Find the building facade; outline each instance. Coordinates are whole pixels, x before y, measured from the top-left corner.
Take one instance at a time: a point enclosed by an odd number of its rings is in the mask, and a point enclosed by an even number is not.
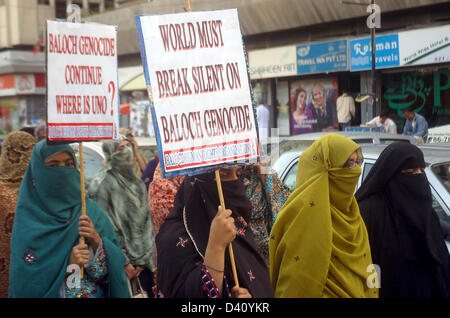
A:
[[[114,0],[38,0],[0,0],[0,136],[12,130],[16,130],[24,126],[35,125],[46,121],[46,112],[45,57],[44,51],[45,41],[45,30],[46,20],[67,19],[66,9],[68,4],[76,4],[80,6],[82,17],[91,14],[97,14],[109,9],[120,7],[120,1]]]
[[[335,123],[335,100],[345,88],[356,100],[356,117],[352,124],[359,126],[386,109],[390,111],[401,133],[404,120],[401,113],[402,107],[411,106],[426,117],[431,127],[450,122],[449,49],[450,2],[442,0],[413,0],[406,2],[376,0],[380,10],[381,24],[376,30],[376,101],[365,98],[372,88],[370,49],[370,29],[367,24],[368,15],[366,0],[352,1],[360,4],[344,4],[335,0],[264,0],[248,1],[230,0],[226,1],[208,0],[198,2],[191,0],[192,11],[202,11],[237,8],[245,46],[248,54],[249,72],[254,96],[265,103],[269,107],[271,115],[270,126],[278,129],[280,135],[292,135],[308,131],[313,122],[306,121],[306,128],[296,122],[294,99],[302,88],[306,89],[305,106],[318,109],[318,102],[313,99],[313,89],[331,114],[330,120]],[[163,14],[184,12],[184,0],[122,1],[55,1],[26,1],[33,2],[40,21],[27,42],[4,45],[4,20],[0,19],[0,51],[27,47],[29,51],[39,38],[39,24],[45,25],[45,19],[59,18],[56,7],[71,2],[100,13],[82,17],[86,21],[118,26],[119,85],[122,108],[121,126],[141,126],[135,131],[139,134],[151,134],[148,97],[142,66],[139,41],[134,20],[136,14]],[[0,16],[5,15],[5,3],[18,3],[22,1],[2,0],[0,4]],[[12,74],[4,72],[0,60],[0,76]],[[43,56],[40,75],[44,73]],[[2,89],[0,77],[0,99]],[[19,28],[18,24],[9,28]]]

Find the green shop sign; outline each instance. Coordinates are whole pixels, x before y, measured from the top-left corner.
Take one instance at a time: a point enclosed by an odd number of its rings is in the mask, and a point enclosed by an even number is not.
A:
[[[413,107],[415,112],[424,112],[430,115],[450,115],[450,69],[442,69],[434,72],[413,72],[397,74],[388,74],[383,80],[385,90],[383,96],[389,108],[396,110],[398,115],[403,118],[402,110],[408,107]]]

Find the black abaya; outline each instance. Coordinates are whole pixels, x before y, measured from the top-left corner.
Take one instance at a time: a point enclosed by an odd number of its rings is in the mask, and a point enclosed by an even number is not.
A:
[[[450,297],[450,258],[440,226],[438,216],[432,208],[432,201],[431,190],[425,174],[402,173],[402,170],[420,167],[425,167],[423,155],[419,148],[407,143],[395,143],[388,146],[382,153],[362,185],[355,195],[358,201],[361,213],[367,227],[371,249],[373,262],[381,267],[381,282],[380,297],[391,298],[396,297],[411,298]]]

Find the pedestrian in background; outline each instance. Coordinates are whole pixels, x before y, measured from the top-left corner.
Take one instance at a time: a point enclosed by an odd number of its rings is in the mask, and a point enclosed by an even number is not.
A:
[[[0,225],[0,259],[0,298],[6,298],[8,294],[9,280],[10,247],[12,230],[17,200],[21,183],[29,162],[36,139],[26,132],[18,131],[9,133],[6,137],[3,143],[3,151],[0,157]]]
[[[139,152],[139,146],[135,138],[129,129],[123,127],[119,129],[119,134],[120,134],[126,137],[132,147],[133,154],[134,158],[134,168],[136,173],[138,177],[142,177],[141,176],[146,167],[147,163],[145,159],[146,158],[143,158]]]
[[[353,97],[348,94],[348,91],[344,90],[343,91],[342,95],[337,98],[336,104],[337,110],[337,114],[339,125],[341,131],[345,131],[345,128],[350,127],[352,121],[355,117],[355,103]]]
[[[43,139],[46,139],[47,135],[47,128],[46,124],[41,124],[37,126],[34,131],[34,135],[38,142],[39,141]]]
[[[319,138],[301,154],[298,164],[296,187],[279,213],[272,229],[269,245],[271,279],[275,297],[310,298],[339,298],[343,297],[362,298],[378,297],[378,290],[366,284],[369,274],[367,270],[372,263],[367,231],[360,214],[357,202],[353,194],[360,175],[362,158],[360,146],[346,137],[332,133]]]
[[[243,166],[240,170],[240,177],[244,183],[244,188],[251,205],[251,210],[250,227],[253,233],[256,246],[260,254],[264,259],[268,267],[269,265],[269,235],[278,213],[288,198],[291,192],[287,186],[278,178],[277,173],[260,162],[256,164]]]
[[[34,133],[36,126],[24,126],[19,129],[19,131],[22,131],[27,133],[31,135],[32,136],[34,136]]]
[[[374,263],[379,265],[381,270],[381,282],[380,297],[389,298],[407,298],[450,297],[450,256],[444,240],[444,236],[440,227],[439,219],[432,207],[432,196],[430,187],[424,171],[426,165],[422,151],[417,147],[409,143],[397,142],[386,147],[356,193],[362,216],[367,227],[372,254],[372,259]]]
[[[256,104],[257,102],[256,112],[258,125],[259,139],[264,142],[266,142],[269,137],[270,112],[266,105],[264,105],[263,101],[259,98],[255,98]]]
[[[76,167],[74,150],[68,145],[50,146],[43,140],[35,145],[20,190],[15,215],[11,243],[11,253],[9,297],[30,298],[74,298],[129,297],[124,269],[125,260],[119,246],[119,242],[113,228],[106,215],[95,202],[86,197],[86,215],[82,216],[80,174]],[[75,267],[85,266],[83,278],[78,285],[72,275],[77,274]],[[86,237],[86,244],[79,244],[80,236]]]
[[[403,135],[414,136],[421,143],[426,143],[428,135],[428,124],[426,120],[423,116],[419,114],[414,112],[413,108],[406,108],[401,111],[406,119],[403,131]]]
[[[371,126],[378,127],[384,127],[384,129],[386,133],[397,134],[397,127],[395,123],[392,119],[389,118],[389,112],[385,110],[380,115],[373,118],[373,119],[366,123],[366,126],[373,127]]]
[[[141,178],[144,182],[146,186],[147,191],[148,191],[151,183],[152,183],[156,169],[159,163],[159,156],[157,155],[147,163],[146,167],[141,176]]]
[[[156,235],[158,233],[161,226],[172,209],[174,204],[176,194],[184,180],[185,176],[178,176],[166,178],[163,178],[162,171],[160,163],[157,164],[153,180],[150,185],[148,195],[149,207],[152,218],[155,234]]]
[[[124,269],[129,280],[136,278],[145,270],[144,276],[150,276],[147,281],[152,282],[151,276],[154,269],[153,255],[154,251],[154,238],[152,222],[147,199],[147,193],[144,182],[135,174],[133,152],[130,142],[124,136],[120,135],[120,139],[104,141],[102,147],[107,162],[91,181],[88,187],[88,194],[105,212],[109,218],[119,239],[121,247],[127,259]],[[151,294],[151,286],[144,283],[143,288]]]

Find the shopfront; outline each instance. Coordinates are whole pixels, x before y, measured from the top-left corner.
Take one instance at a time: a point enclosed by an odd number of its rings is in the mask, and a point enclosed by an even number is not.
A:
[[[450,123],[450,25],[402,32],[394,34],[376,36],[376,67],[379,72],[379,107],[376,111],[389,111],[391,118],[397,123],[398,133],[402,132],[405,120],[401,110],[411,106],[415,112],[419,113],[425,117],[430,127],[445,125]],[[351,71],[362,71],[370,69],[370,48],[367,43],[368,38],[354,39],[350,41],[350,63]]]
[[[270,114],[270,127],[279,129],[278,134],[282,136],[290,135],[289,116],[289,83],[284,78],[297,75],[296,64],[296,46],[286,46],[252,51],[248,52],[249,60],[249,70],[253,93],[254,97],[261,101],[269,108]]]
[[[2,74],[0,77],[0,134],[5,134],[13,130],[17,130],[26,125],[37,125],[42,122],[45,122],[46,117],[45,110],[45,78],[44,74]]]
[[[400,133],[402,131],[405,119],[402,114],[401,110],[408,107],[413,107],[415,112],[422,114],[426,119],[430,127],[440,126],[450,123],[450,68],[448,67],[425,67],[406,70],[396,70],[386,71],[382,73],[382,102],[381,106],[382,110],[389,110],[393,119],[396,123]]]
[[[286,136],[318,131],[330,131],[338,128],[336,109],[336,100],[340,93],[340,89],[344,88],[348,90],[350,94],[356,96],[359,92],[359,75],[348,72],[348,44],[346,38],[332,41],[304,44],[249,52],[250,75],[255,97],[261,96],[266,97],[273,117],[271,127],[278,129],[279,136]]]

